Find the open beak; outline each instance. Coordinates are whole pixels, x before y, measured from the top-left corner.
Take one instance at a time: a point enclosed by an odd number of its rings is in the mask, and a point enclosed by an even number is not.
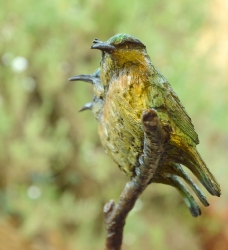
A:
[[[97,39],[94,39],[93,44],[91,47],[91,49],[98,49],[104,51],[111,51],[115,50],[115,47],[110,44],[106,42],[103,42]]]
[[[87,110],[91,110],[92,109],[93,103],[91,102],[86,104],[78,111],[81,112]]]
[[[81,81],[88,82],[93,84],[97,84],[95,83],[100,80],[100,68],[99,68],[92,74],[83,74],[71,77],[67,80],[72,81]]]
[[[80,75],[74,76],[68,79],[70,81],[81,81],[88,82],[93,84],[94,76],[92,75],[82,74]]]

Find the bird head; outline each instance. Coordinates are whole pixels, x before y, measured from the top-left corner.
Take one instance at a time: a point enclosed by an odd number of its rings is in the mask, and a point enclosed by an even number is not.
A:
[[[116,66],[121,67],[124,65],[129,64],[138,64],[136,65],[143,63],[145,60],[145,56],[147,56],[146,47],[143,43],[134,37],[130,35],[126,34],[117,34],[109,39],[107,42],[103,42],[97,39],[96,38],[93,42],[92,49],[98,49],[102,51],[102,60],[105,61],[105,59],[109,59],[113,61],[113,62]]]
[[[134,37],[130,35],[126,34],[117,34],[109,39],[108,41],[104,42],[97,39],[93,41],[92,49],[98,49],[102,51],[101,70],[101,78],[104,85],[106,85],[103,76],[105,75],[106,78],[109,79],[111,78],[113,74],[117,74],[121,71],[126,70],[128,71],[129,67],[134,67],[143,71],[147,69],[149,64],[150,64],[150,60],[146,50],[146,46],[140,41]]]

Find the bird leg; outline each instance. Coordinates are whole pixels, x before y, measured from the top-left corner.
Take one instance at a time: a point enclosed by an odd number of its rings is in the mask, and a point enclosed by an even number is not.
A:
[[[160,160],[163,152],[164,146],[166,142],[167,134],[162,128],[159,118],[155,109],[148,109],[143,112],[141,120],[144,133],[144,145],[143,154],[141,158],[142,163],[138,168],[135,175],[126,185],[123,191],[117,204],[112,200],[105,205],[104,209],[106,229],[106,250],[117,250],[121,249],[122,240],[123,234],[123,229],[125,224],[125,220],[128,214],[133,207],[135,203],[138,198],[148,185],[151,179],[154,175],[159,165]]]

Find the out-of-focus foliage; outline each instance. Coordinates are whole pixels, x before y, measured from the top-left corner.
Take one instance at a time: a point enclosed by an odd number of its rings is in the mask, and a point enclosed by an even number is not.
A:
[[[74,249],[102,249],[104,241],[103,205],[112,198],[117,200],[127,180],[114,163],[105,155],[98,139],[96,122],[89,112],[80,114],[77,111],[84,103],[92,99],[92,89],[89,84],[68,82],[67,78],[75,74],[92,73],[99,65],[100,56],[98,52],[89,50],[94,37],[105,40],[117,33],[130,33],[145,43],[153,62],[169,80],[191,116],[201,140],[199,150],[211,170],[220,182],[223,194],[220,199],[208,196],[211,206],[203,210],[203,216],[194,220],[189,213],[179,195],[174,189],[154,184],[149,187],[142,196],[127,220],[123,249],[176,249],[226,249],[228,243],[227,210],[228,185],[226,186],[228,151],[228,86],[227,77],[228,49],[227,2],[220,0],[203,1],[189,0],[180,2],[174,1],[103,1],[62,0],[36,1],[20,0],[10,1],[2,0],[0,11],[0,56],[1,60],[0,77],[0,244],[0,250],[45,249],[69,250]]]

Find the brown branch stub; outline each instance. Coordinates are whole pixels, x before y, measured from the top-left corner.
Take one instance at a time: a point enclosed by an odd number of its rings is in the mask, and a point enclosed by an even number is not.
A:
[[[106,233],[106,237],[105,250],[120,250],[122,242],[123,234],[123,229],[125,224],[125,220],[128,214],[134,206],[135,203],[140,195],[145,189],[151,180],[159,164],[160,159],[162,155],[165,141],[167,137],[167,133],[163,130],[157,113],[155,109],[146,109],[142,114],[142,119],[141,117],[143,132],[144,130],[144,142],[143,155],[139,158],[140,166],[136,170],[136,174],[126,185],[120,197],[119,201],[116,205],[113,200],[107,203],[104,208],[105,217]]]

